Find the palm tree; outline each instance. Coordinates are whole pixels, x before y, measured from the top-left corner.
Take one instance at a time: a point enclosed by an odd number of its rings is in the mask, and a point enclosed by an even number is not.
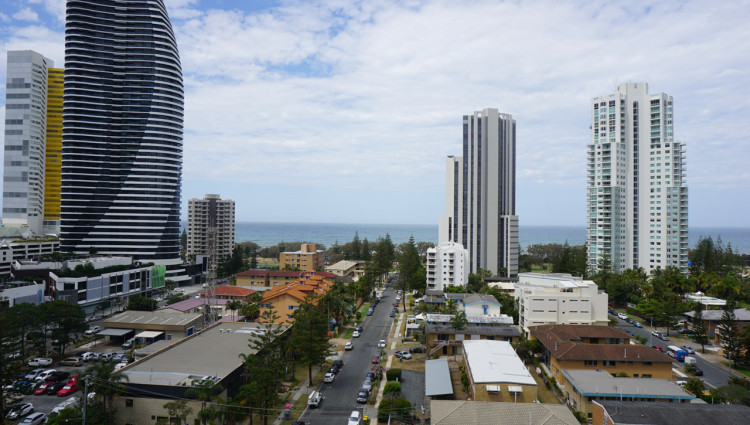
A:
[[[226,309],[231,310],[229,311],[235,312],[243,307],[243,303],[241,301],[237,300],[233,300],[226,303]],[[234,320],[234,313],[232,316],[232,320]]]
[[[204,425],[206,424],[216,416],[216,411],[212,406],[207,408],[207,403],[210,401],[215,401],[217,397],[224,389],[221,385],[209,380],[204,380],[197,385],[187,390],[184,394],[188,397],[195,398],[201,401],[201,409],[198,413],[198,415]]]
[[[122,383],[129,380],[127,376],[121,373],[114,373],[115,361],[109,361],[107,362],[98,362],[89,367],[83,377],[91,386],[90,390],[96,393],[96,397],[101,399],[107,416],[111,422],[113,412],[110,412],[110,406],[115,395],[124,392],[125,388]]]

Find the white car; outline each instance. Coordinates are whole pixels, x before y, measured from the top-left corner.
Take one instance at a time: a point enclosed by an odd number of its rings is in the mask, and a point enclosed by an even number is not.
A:
[[[101,331],[101,328],[98,326],[94,326],[85,331],[85,335],[92,335],[97,333]]]
[[[97,354],[92,352],[85,352],[80,356],[83,361],[86,362],[93,360],[97,358]]]
[[[39,412],[35,412],[25,417],[18,425],[40,425],[45,423],[48,417],[44,414]]]
[[[356,330],[355,330],[352,335],[353,338],[357,338],[360,337],[360,332]]]
[[[360,415],[359,411],[352,411],[348,419],[348,421],[347,425],[358,425],[359,423]]]
[[[618,318],[622,320],[626,320],[628,317],[628,316],[622,313],[618,313]]]
[[[42,372],[38,374],[35,380],[39,381],[46,382],[49,377],[56,372],[58,372],[54,369],[47,369]]]
[[[386,346],[386,340],[380,340],[378,344],[378,348],[385,348]]]
[[[324,377],[323,382],[328,383],[332,383],[334,380],[336,375],[333,373],[326,373],[326,375]]]
[[[186,291],[182,288],[178,288],[180,287],[173,289],[173,292],[176,292],[181,293]]]
[[[406,351],[397,351],[394,353],[395,357],[405,359],[411,359],[412,357],[412,355]]]
[[[351,342],[346,342],[345,345],[345,350],[352,350],[353,348],[353,343]]]
[[[28,362],[28,366],[33,367],[44,366],[48,366],[52,364],[53,360],[50,358],[36,358]]]

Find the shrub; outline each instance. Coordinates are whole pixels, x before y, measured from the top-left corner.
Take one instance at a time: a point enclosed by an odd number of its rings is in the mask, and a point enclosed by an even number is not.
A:
[[[388,422],[389,415],[399,417],[409,414],[412,407],[410,402],[403,397],[399,398],[384,398],[378,406],[378,422]]]
[[[386,376],[388,381],[396,381],[396,380],[400,381],[401,379],[402,374],[402,370],[397,368],[393,368],[395,369],[390,369],[386,371]]]
[[[399,382],[391,381],[387,382],[384,388],[384,395],[399,395],[401,391],[401,385]]]
[[[573,410],[573,413],[576,418],[579,422],[583,424],[588,423],[588,420],[586,416],[587,415],[582,412],[583,411]]]
[[[469,385],[469,380],[467,375],[466,372],[461,372],[460,378],[461,380],[461,382],[464,387],[468,387]]]

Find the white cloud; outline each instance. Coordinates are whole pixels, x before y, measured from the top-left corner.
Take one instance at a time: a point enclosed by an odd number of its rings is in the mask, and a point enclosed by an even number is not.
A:
[[[29,0],[29,4],[42,4],[45,11],[51,15],[56,19],[58,23],[64,23],[65,21],[66,0]]]
[[[13,19],[21,21],[26,21],[35,22],[39,20],[37,13],[27,7],[20,10],[12,15]]]

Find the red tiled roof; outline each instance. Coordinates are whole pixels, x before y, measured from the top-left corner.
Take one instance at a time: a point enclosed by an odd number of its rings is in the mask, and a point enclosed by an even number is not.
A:
[[[216,296],[247,296],[257,291],[251,289],[242,287],[234,286],[217,286],[216,289]],[[200,294],[203,295],[207,295],[209,291],[205,291]]]
[[[298,271],[275,270],[253,269],[255,270],[248,270],[241,272],[237,273],[236,276],[259,277],[301,277],[303,273]]]

